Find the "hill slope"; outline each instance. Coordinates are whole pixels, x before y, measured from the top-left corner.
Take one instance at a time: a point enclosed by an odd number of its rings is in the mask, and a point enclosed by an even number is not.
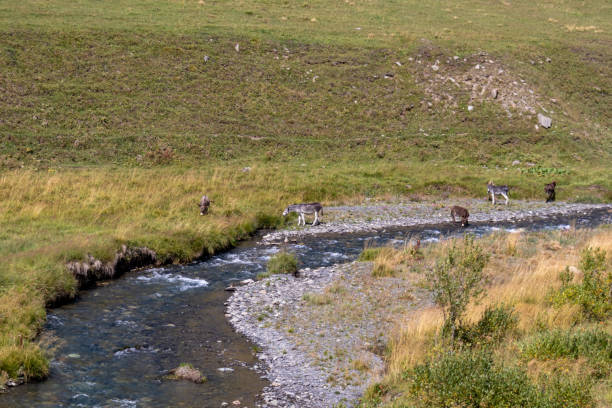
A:
[[[32,341],[44,318],[44,304],[75,295],[76,284],[63,265],[89,253],[108,260],[122,244],[151,246],[165,262],[182,261],[223,248],[263,225],[280,225],[279,209],[289,202],[304,200],[338,201],[388,194],[483,195],[487,179],[512,184],[514,197],[540,198],[543,183],[554,177],[561,187],[558,196],[565,200],[610,200],[612,144],[610,136],[611,30],[609,2],[445,1],[272,1],[252,3],[237,1],[60,1],[49,3],[9,0],[0,4],[0,256],[7,260],[0,268],[0,371],[37,377],[46,375],[45,356]],[[194,204],[205,191],[217,202],[209,217],[199,218]],[[554,121],[551,129],[534,128],[537,113],[545,113]]]

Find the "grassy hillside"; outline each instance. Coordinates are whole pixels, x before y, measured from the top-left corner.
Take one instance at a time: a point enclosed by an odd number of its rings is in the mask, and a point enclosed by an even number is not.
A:
[[[611,28],[609,2],[549,1],[308,1],[64,1],[50,2],[9,0],[0,3],[0,256],[7,260],[0,265],[0,371],[34,377],[46,375],[45,357],[33,340],[44,319],[44,305],[77,289],[63,264],[91,253],[106,260],[123,244],[151,246],[166,262],[183,261],[227,246],[262,225],[280,226],[279,210],[288,203],[304,200],[339,201],[386,194],[484,195],[483,184],[490,179],[512,184],[514,197],[541,198],[542,185],[554,177],[560,185],[559,199],[611,201],[612,140],[610,136]],[[211,216],[197,217],[196,202],[205,191],[216,201]],[[553,117],[553,128],[535,130],[537,112]],[[494,85],[501,96],[489,97]]]

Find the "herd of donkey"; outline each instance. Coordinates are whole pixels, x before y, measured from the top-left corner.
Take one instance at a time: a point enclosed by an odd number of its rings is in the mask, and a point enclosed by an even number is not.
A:
[[[309,203],[294,204],[290,205],[283,211],[282,215],[285,216],[293,212],[298,214],[298,225],[306,225],[305,216],[307,213],[309,215],[314,214],[314,220],[312,224],[314,226],[319,225],[322,214],[323,207],[319,202]],[[495,205],[495,195],[501,195],[505,200],[507,206],[509,202],[508,194],[509,190],[509,185],[495,185],[490,180],[487,184],[487,193],[488,199],[492,200],[492,204]],[[469,210],[460,206],[452,206],[450,214],[454,224],[456,221],[456,217],[461,217],[461,227],[468,227]],[[546,185],[544,190],[547,195],[546,202],[550,202],[555,201],[555,196],[556,180]],[[206,215],[212,202],[205,194],[201,199],[199,204],[200,210],[200,215]]]

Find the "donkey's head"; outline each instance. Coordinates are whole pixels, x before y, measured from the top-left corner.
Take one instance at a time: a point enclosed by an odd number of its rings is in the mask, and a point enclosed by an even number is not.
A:
[[[282,215],[285,216],[286,216],[291,212],[296,212],[296,208],[294,207],[298,206],[295,204],[291,204],[284,210]]]

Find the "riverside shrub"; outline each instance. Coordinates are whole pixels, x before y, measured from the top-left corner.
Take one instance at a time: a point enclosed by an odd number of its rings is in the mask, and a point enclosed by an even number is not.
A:
[[[436,303],[443,308],[445,321],[445,332],[450,332],[451,340],[455,340],[457,333],[457,326],[465,312],[466,307],[471,300],[479,297],[484,290],[485,278],[483,270],[488,261],[488,257],[480,246],[474,242],[473,236],[466,235],[462,244],[458,246],[453,243],[442,260],[437,263],[433,269],[426,271],[425,275],[428,287],[432,292]]]
[[[574,283],[574,273],[567,267],[560,275],[561,285],[560,289],[552,292],[550,297],[553,304],[560,305],[569,303],[579,305],[584,316],[589,319],[600,320],[604,320],[612,314],[612,272],[607,270],[606,257],[606,253],[603,249],[589,247],[583,251],[580,266],[584,275],[580,283]]]
[[[267,272],[270,274],[295,274],[298,269],[298,263],[297,259],[295,255],[289,252],[281,251],[276,254],[269,259],[267,266]]]
[[[410,381],[409,391],[417,407],[494,407],[498,408],[523,407],[552,408],[586,407],[593,406],[593,402],[588,384],[566,377],[549,377],[541,384],[534,384],[525,371],[516,365],[505,365],[495,362],[491,354],[487,352],[466,352],[449,352],[404,373],[404,378]]]
[[[482,318],[476,323],[472,325],[462,326],[458,327],[458,338],[464,343],[470,345],[485,344],[498,342],[504,338],[508,333],[515,329],[518,323],[518,318],[511,306],[503,305],[488,306],[483,314]]]

